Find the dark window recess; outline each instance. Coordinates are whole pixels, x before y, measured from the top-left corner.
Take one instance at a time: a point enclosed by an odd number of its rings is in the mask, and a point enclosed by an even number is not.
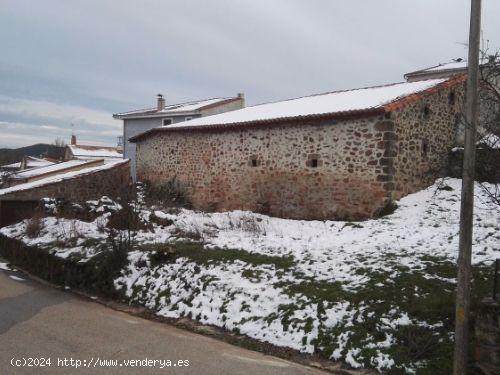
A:
[[[426,119],[428,119],[430,117],[431,113],[431,109],[427,106],[425,106],[423,112],[425,120]]]
[[[454,105],[455,103],[456,98],[455,94],[456,93],[452,91],[452,92],[449,93],[448,100],[450,105]]]
[[[174,121],[170,118],[166,119],[162,119],[164,120],[162,122],[163,126],[167,126],[172,124],[173,122]]]
[[[251,158],[251,166],[253,167],[257,167],[258,164],[257,159],[253,158],[252,160]]]
[[[429,145],[428,140],[424,139],[423,141],[422,139],[422,154],[423,156],[427,156],[429,151]]]
[[[318,159],[316,158],[312,158],[308,160],[306,164],[309,167],[313,168],[317,168],[318,166]]]

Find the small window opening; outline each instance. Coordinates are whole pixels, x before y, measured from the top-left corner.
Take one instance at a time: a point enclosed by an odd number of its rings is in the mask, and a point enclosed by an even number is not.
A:
[[[427,106],[425,106],[423,112],[424,114],[424,118],[428,119],[430,117],[431,113],[431,111],[429,107]]]
[[[192,119],[192,117],[187,117],[186,116],[185,121],[188,121]]]
[[[313,158],[309,160],[309,163],[310,167],[315,168],[319,167],[318,166],[318,160],[317,158]]]
[[[453,92],[450,92],[448,97],[449,103],[450,105],[454,105],[455,103],[455,92],[451,91]]]
[[[165,126],[171,125],[173,122],[174,121],[170,118],[167,118],[162,120],[162,125]]]
[[[253,158],[252,157],[251,162],[252,167],[257,167],[258,164],[257,159]]]
[[[423,156],[427,156],[429,151],[429,144],[427,139],[423,139],[422,142],[422,154]]]

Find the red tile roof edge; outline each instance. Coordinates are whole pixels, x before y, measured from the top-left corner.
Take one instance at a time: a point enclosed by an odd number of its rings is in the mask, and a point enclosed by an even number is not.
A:
[[[383,105],[385,112],[389,112],[397,110],[403,107],[421,100],[425,97],[436,93],[441,90],[453,87],[461,83],[465,82],[467,78],[467,74],[459,74],[451,77],[445,81],[437,85],[423,91],[399,98],[387,104]]]

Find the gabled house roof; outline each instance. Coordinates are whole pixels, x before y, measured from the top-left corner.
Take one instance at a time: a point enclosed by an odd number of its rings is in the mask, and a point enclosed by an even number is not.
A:
[[[467,73],[468,65],[467,61],[463,59],[456,59],[449,62],[443,63],[430,67],[422,69],[407,73],[404,76],[405,79],[410,80],[422,79],[437,78],[445,78],[457,74],[463,74]],[[486,68],[490,66],[494,66],[500,63],[497,56],[493,56],[485,57],[483,56],[480,60],[480,68]]]
[[[86,160],[87,159],[113,158],[121,159],[123,157],[122,153],[118,151],[117,147],[98,146],[84,145],[79,144],[75,145],[71,144],[67,146],[72,155],[73,158]]]
[[[43,167],[29,169],[21,171],[15,174],[11,179],[18,180],[29,180],[34,178],[38,178],[42,176],[47,176],[60,173],[67,171],[73,170],[76,168],[88,167],[103,164],[103,159],[99,160],[94,160],[90,161],[82,160],[72,160],[55,164],[50,165]]]
[[[155,128],[131,138],[130,141],[135,142],[158,132],[185,131],[195,131],[205,129],[218,129],[239,127],[252,125],[267,126],[271,124],[278,124],[316,120],[356,118],[368,117],[393,111],[423,98],[444,88],[457,85],[465,81],[465,76],[461,75],[446,79],[439,79],[411,82],[406,82],[349,90],[331,92],[282,101],[252,106],[230,112],[195,119],[166,126]]]
[[[22,168],[24,170],[43,167],[55,164],[55,163],[49,160],[35,157],[31,156],[24,156],[22,161],[20,162],[0,166],[0,170],[19,170]]]
[[[215,98],[168,105],[167,104],[163,110],[159,110],[156,108],[150,108],[126,112],[114,114],[112,118],[119,119],[126,119],[146,117],[162,117],[170,115],[182,115],[197,114],[203,110],[208,109],[232,102],[238,100],[242,99],[238,97],[228,97],[226,98]]]
[[[26,169],[33,168],[38,168],[52,165],[55,163],[51,161],[44,159],[31,156],[26,156],[24,160],[25,162],[25,167]]]
[[[404,74],[405,79],[411,77],[416,77],[422,75],[426,75],[438,73],[443,74],[447,73],[452,74],[463,73],[467,71],[467,67],[468,65],[466,60],[459,59],[449,62],[445,63],[441,63],[437,65],[430,67],[411,72]]]

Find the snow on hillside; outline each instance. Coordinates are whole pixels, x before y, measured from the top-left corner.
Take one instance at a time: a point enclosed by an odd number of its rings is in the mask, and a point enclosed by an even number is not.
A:
[[[435,373],[446,372],[452,343],[455,264],[457,256],[460,197],[460,179],[445,179],[423,191],[404,197],[393,214],[379,219],[358,222],[285,220],[243,211],[220,213],[142,209],[140,215],[152,224],[152,228],[138,232],[135,238],[137,245],[129,254],[129,263],[114,283],[130,301],[144,305],[162,316],[175,318],[186,317],[246,335],[275,345],[289,347],[305,353],[317,353],[333,360],[341,360],[353,367],[372,367],[382,371],[395,368],[411,373],[420,368],[432,369]],[[473,296],[478,298],[489,290],[490,264],[500,256],[500,209],[491,203],[486,193],[477,185],[476,190],[473,250],[474,276]],[[43,219],[46,225],[38,238],[30,239],[24,235],[26,222],[0,229],[0,234],[21,239],[31,245],[47,246],[74,231],[78,234],[72,248],[51,246],[55,255],[66,257],[80,253],[83,262],[96,254],[95,247],[85,247],[89,239],[103,241],[102,227],[112,211],[108,209],[92,223],[51,217]]]

